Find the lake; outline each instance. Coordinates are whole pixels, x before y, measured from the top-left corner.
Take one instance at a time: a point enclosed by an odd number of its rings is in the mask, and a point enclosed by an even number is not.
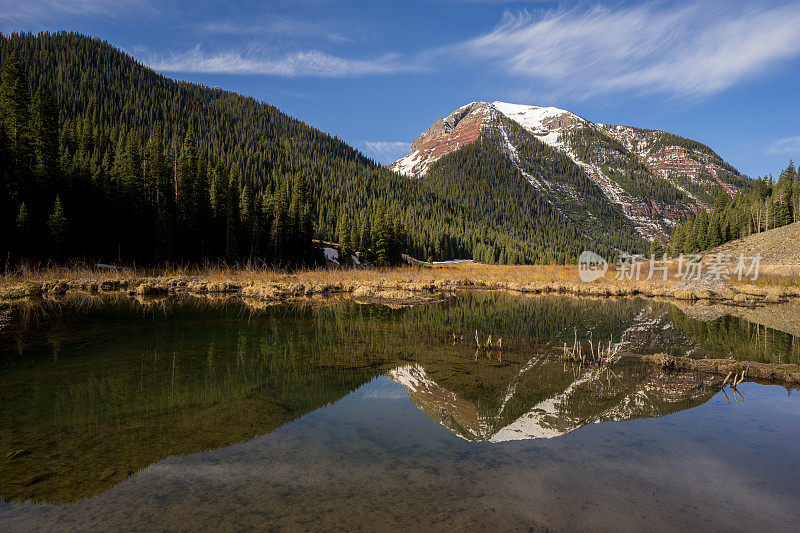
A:
[[[797,531],[800,526],[800,400],[790,387],[749,383],[722,390],[722,376],[664,370],[622,355],[658,353],[800,364],[800,339],[792,327],[757,309],[725,314],[715,306],[679,308],[672,304],[643,299],[596,299],[468,291],[438,304],[396,308],[332,298],[268,306],[227,299],[183,298],[145,299],[101,295],[24,305],[0,329],[0,529],[5,531],[64,530],[330,529],[349,530],[421,529],[754,530]],[[581,350],[602,350],[609,361],[582,365],[564,360],[563,353],[581,344]],[[491,334],[493,348],[476,345],[475,330],[483,346]]]

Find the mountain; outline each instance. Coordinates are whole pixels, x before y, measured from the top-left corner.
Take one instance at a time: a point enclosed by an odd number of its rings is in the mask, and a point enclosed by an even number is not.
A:
[[[777,229],[800,222],[800,174],[791,163],[780,173],[777,183],[772,177],[757,179],[748,190],[735,195],[730,199],[722,195],[714,204],[713,212],[709,214],[704,211],[676,226],[671,237],[670,252],[675,255],[713,249],[724,243],[745,238],[747,243],[740,247],[736,245],[721,250],[727,251],[739,248],[753,256],[758,251],[769,257],[767,262],[773,264],[800,264],[800,255],[790,228],[784,232]],[[760,237],[753,235],[761,232],[771,234]],[[711,256],[720,250],[711,250]]]
[[[503,139],[461,153],[465,160],[450,159],[455,168],[473,165],[467,177],[447,169],[435,179],[412,180],[378,165],[339,139],[316,129],[263,102],[217,88],[173,80],[155,72],[105,41],[70,32],[0,35],[0,62],[4,66],[3,96],[0,100],[0,254],[13,260],[81,259],[145,264],[164,261],[197,262],[208,260],[281,264],[307,255],[309,237],[338,242],[347,234],[348,247],[364,251],[387,239],[414,257],[437,260],[471,257],[487,263],[571,263],[587,247],[611,259],[619,250],[644,251],[647,245],[621,212],[602,200],[598,187],[567,160],[553,159],[548,176],[564,170],[565,186],[592,197],[590,215],[609,222],[594,234],[586,231],[593,220],[567,212],[531,187],[507,156]]]
[[[659,417],[703,404],[718,391],[719,380],[712,376],[694,373],[670,373],[638,364],[617,363],[612,369],[593,367],[576,369],[577,375],[563,371],[563,362],[541,354],[531,359],[504,383],[501,390],[492,391],[499,402],[476,402],[436,382],[421,364],[400,366],[389,372],[389,376],[408,390],[409,397],[431,420],[442,425],[454,434],[470,441],[501,442],[515,440],[559,437],[592,423]]]
[[[344,142],[253,98],[161,76],[108,43],[72,32],[0,35],[0,60],[4,70],[0,100],[0,255],[12,260],[81,260],[130,263],[226,261],[275,264],[304,263],[313,255],[311,238],[346,243],[348,248],[366,252],[388,242],[398,251],[423,259],[472,258],[485,263],[574,263],[582,250],[591,249],[612,260],[621,251],[645,253],[649,236],[663,236],[673,221],[710,202],[716,190],[744,188],[748,182],[703,145],[656,132],[593,125],[570,113],[547,108],[471,103],[437,123],[414,143],[414,151],[392,169],[426,178],[414,180],[375,163]],[[647,159],[666,150],[690,153],[689,159]],[[672,167],[693,170],[695,178],[670,173]],[[641,161],[633,153],[647,146]]]
[[[719,193],[731,195],[750,186],[750,181],[709,148],[701,143],[660,131],[593,123],[569,111],[557,108],[513,104],[497,102],[474,102],[460,107],[447,116],[436,121],[414,141],[408,155],[388,167],[410,177],[440,180],[442,174],[463,173],[465,168],[451,165],[458,154],[477,144],[494,146],[536,193],[568,219],[586,236],[629,251],[636,238],[667,240],[668,233],[678,222],[712,205]],[[611,235],[610,239],[603,239],[602,234]]]

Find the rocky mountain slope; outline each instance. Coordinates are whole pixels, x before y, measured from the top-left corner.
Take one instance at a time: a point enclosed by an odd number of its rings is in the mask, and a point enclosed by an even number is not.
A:
[[[594,367],[580,369],[576,375],[562,372],[562,362],[544,356],[536,356],[529,361],[508,381],[504,390],[496,391],[501,400],[499,405],[478,404],[437,383],[421,365],[402,366],[390,371],[389,376],[408,390],[409,398],[433,421],[442,425],[454,434],[471,441],[500,442],[525,439],[552,438],[564,435],[591,423],[630,420],[663,416],[702,404],[717,392],[719,380],[707,375],[691,373],[670,373],[639,364],[616,364],[613,370]]]
[[[622,226],[632,227],[638,235],[647,240],[657,237],[665,242],[670,229],[679,220],[708,207],[719,192],[736,193],[750,182],[709,148],[701,143],[660,131],[593,123],[571,112],[553,107],[542,107],[495,102],[473,102],[457,109],[448,116],[435,122],[414,141],[409,154],[388,167],[408,176],[421,177],[435,174],[442,159],[490,136],[498,136],[507,156],[525,179],[550,203],[590,236],[595,230],[610,232],[624,230],[618,220],[609,220],[607,212],[609,206],[626,220]],[[589,185],[580,182],[581,178],[590,180]]]
[[[705,260],[710,260],[717,255],[723,255],[736,258],[741,255],[747,257],[761,256],[761,265],[776,265],[800,268],[800,221],[788,225],[754,234],[747,237],[728,242],[705,252]]]

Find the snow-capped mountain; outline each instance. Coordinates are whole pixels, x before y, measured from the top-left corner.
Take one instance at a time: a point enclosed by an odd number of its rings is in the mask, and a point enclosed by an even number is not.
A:
[[[689,372],[671,373],[639,364],[618,364],[612,369],[593,367],[579,369],[575,375],[565,371],[559,372],[563,364],[551,357],[537,356],[521,367],[501,389],[495,392],[500,401],[475,402],[451,390],[432,379],[423,366],[417,364],[398,367],[389,372],[389,376],[408,390],[409,397],[431,420],[442,425],[454,434],[470,441],[502,442],[515,440],[559,437],[592,423],[659,417],[703,404],[719,390],[720,379],[712,376]]]
[[[447,116],[436,121],[412,143],[411,153],[388,166],[404,175],[421,178],[436,170],[436,164],[443,158],[481,140],[494,140],[510,159],[521,175],[564,215],[588,231],[613,231],[618,223],[605,224],[609,206],[623,215],[639,235],[648,240],[657,237],[665,241],[670,228],[679,220],[709,206],[720,191],[734,194],[749,181],[704,144],[660,131],[592,123],[568,110],[497,102],[473,102],[460,107]],[[588,177],[595,190],[578,180],[575,173]],[[594,196],[599,202],[585,201]]]

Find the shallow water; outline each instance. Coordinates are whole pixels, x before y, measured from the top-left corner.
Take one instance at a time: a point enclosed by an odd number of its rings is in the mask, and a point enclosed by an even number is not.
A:
[[[28,310],[0,334],[0,526],[3,530],[62,529],[242,529],[261,528],[328,529],[457,528],[641,530],[710,529],[797,530],[800,525],[800,401],[784,387],[747,383],[722,393],[719,377],[689,373],[668,373],[624,357],[609,365],[578,366],[560,361],[564,344],[609,348],[614,352],[663,352],[797,363],[797,336],[732,316],[699,320],[671,305],[644,300],[583,300],[567,297],[522,297],[476,292],[436,305],[397,309],[331,301],[253,309],[237,301],[99,299],[94,303],[64,301]],[[475,348],[474,329],[484,337],[503,338],[503,350]]]

